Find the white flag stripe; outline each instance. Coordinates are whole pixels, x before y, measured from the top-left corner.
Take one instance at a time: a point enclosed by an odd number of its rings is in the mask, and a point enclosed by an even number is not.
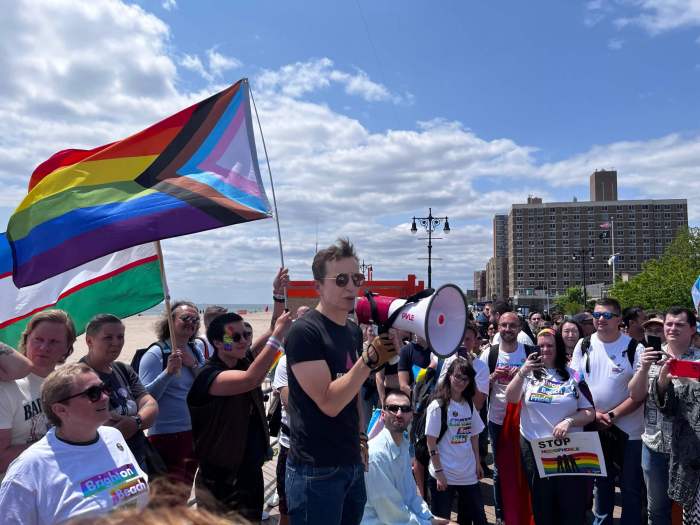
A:
[[[147,243],[102,257],[36,284],[20,289],[16,288],[12,279],[12,274],[0,279],[0,323],[26,314],[34,310],[56,302],[63,293],[81,284],[112,272],[130,264],[156,255],[154,243]]]

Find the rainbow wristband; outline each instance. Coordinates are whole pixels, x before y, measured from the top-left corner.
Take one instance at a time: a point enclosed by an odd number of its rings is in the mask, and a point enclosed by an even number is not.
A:
[[[266,345],[271,347],[275,349],[275,350],[279,350],[281,348],[282,344],[278,339],[273,336],[270,336],[267,341]]]

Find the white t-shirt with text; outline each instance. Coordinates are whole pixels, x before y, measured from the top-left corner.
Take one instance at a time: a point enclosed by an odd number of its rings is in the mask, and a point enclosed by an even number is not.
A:
[[[570,367],[575,370],[581,379],[585,380],[591,391],[596,410],[604,413],[612,410],[628,398],[629,394],[628,384],[639,364],[640,358],[645,348],[640,344],[636,347],[633,365],[630,363],[626,351],[631,337],[621,333],[615,342],[603,343],[595,332],[591,335],[587,358],[582,357],[581,346],[583,339],[579,340],[574,350]],[[628,434],[630,440],[639,440],[644,429],[644,406],[642,405],[634,411],[624,416],[615,418],[613,422],[616,426]],[[586,363],[588,359],[590,366],[590,373],[586,372]]]
[[[31,372],[28,376],[14,381],[0,382],[0,429],[11,429],[10,445],[26,445],[34,443],[41,439],[47,432],[48,426],[41,403],[41,387],[45,379]]]
[[[564,382],[555,369],[544,369],[542,379],[537,379],[532,373],[524,380],[522,390],[522,403],[520,415],[520,434],[528,440],[552,436],[553,428],[565,418],[573,415],[580,409],[591,408],[591,403],[580,392],[573,370],[569,370],[570,377]],[[582,432],[582,427],[570,427],[569,432]]]
[[[509,378],[501,378],[494,382],[491,386],[488,417],[489,421],[499,425],[502,424],[505,416],[507,403],[505,393],[512,376]],[[495,368],[506,367],[518,369],[524,364],[526,357],[525,349],[523,343],[519,343],[516,349],[512,354],[499,349],[498,357]],[[487,365],[488,372],[488,363],[489,351],[484,351],[479,358]]]
[[[142,508],[147,504],[149,491],[147,475],[142,471],[119,430],[103,426],[98,429],[99,438],[95,443],[84,445],[69,444],[58,439],[53,428],[39,441],[30,447],[11,463],[0,487],[0,505],[3,525],[40,525],[61,524],[79,516],[102,515],[121,505],[137,505]]]
[[[483,431],[484,425],[477,411],[473,412],[466,401],[458,402],[450,400],[447,410],[447,429],[443,437],[438,443],[438,449],[442,466],[448,485],[473,485],[478,483],[474,453],[471,443],[471,437]],[[439,437],[441,426],[441,410],[438,400],[433,400],[427,407],[425,436]],[[429,472],[432,477],[436,477],[434,467],[431,461],[429,468]]]

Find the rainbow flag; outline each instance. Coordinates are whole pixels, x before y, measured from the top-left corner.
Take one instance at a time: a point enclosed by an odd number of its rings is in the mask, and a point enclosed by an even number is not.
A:
[[[12,256],[4,234],[0,233],[0,341],[16,348],[21,334],[32,315],[47,308],[59,308],[67,311],[75,322],[78,333],[82,333],[87,322],[97,313],[111,313],[123,318],[139,313],[161,302],[164,298],[159,263],[153,243],[129,248],[97,259],[37,284],[20,289],[16,288],[12,280]]]
[[[30,191],[10,218],[7,235],[12,250],[14,283],[19,287],[35,284],[92,260],[126,248],[153,241],[269,217],[271,213],[260,175],[251,118],[248,81],[244,79],[234,85],[126,139],[87,151],[63,150],[37,168],[30,183]]]
[[[596,454],[589,452],[580,452],[558,456],[542,456],[542,464],[546,475],[559,474],[601,474],[601,467],[599,459]]]

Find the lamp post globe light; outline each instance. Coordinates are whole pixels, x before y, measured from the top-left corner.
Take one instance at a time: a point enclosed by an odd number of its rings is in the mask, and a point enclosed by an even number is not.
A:
[[[427,240],[428,254],[428,288],[432,288],[432,246],[433,234],[440,225],[444,223],[443,230],[444,234],[449,234],[451,230],[449,224],[448,217],[436,217],[432,216],[432,208],[429,208],[429,213],[427,217],[413,217],[412,223],[410,231],[415,235],[418,231],[418,224],[425,229],[428,234]],[[440,239],[442,238],[436,237],[434,239]]]

